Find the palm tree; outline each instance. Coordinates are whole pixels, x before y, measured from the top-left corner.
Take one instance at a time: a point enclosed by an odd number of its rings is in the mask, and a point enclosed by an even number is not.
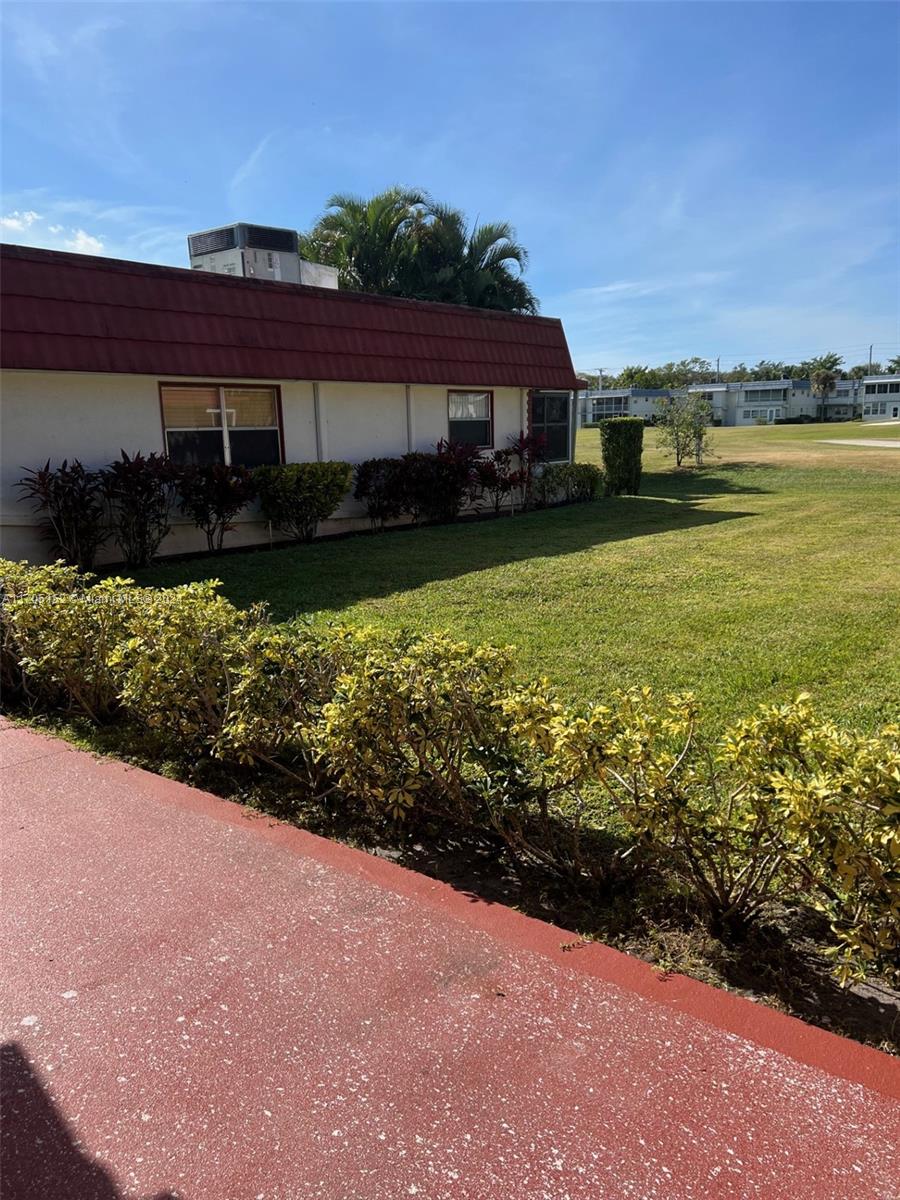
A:
[[[328,201],[327,210],[309,233],[300,236],[300,253],[311,261],[325,263],[338,267],[341,286],[350,290],[396,295],[399,264],[405,250],[408,231],[428,202],[427,196],[419,191],[394,187],[367,199],[347,194],[335,194]]]
[[[516,240],[515,230],[506,222],[476,225],[468,236],[462,274],[466,303],[474,306],[535,314],[538,310],[538,302],[532,291],[522,278],[528,259],[527,252]]]
[[[431,201],[424,192],[394,188],[366,200],[353,196],[333,195],[327,210],[308,235],[301,235],[301,253],[312,260],[339,267],[341,285],[349,289],[525,313],[537,313],[538,301],[521,276],[527,264],[527,252],[515,239],[515,230],[506,222],[477,225],[470,230],[461,211]]]
[[[460,210],[433,202],[420,213],[409,229],[409,249],[403,260],[401,279],[404,295],[418,298],[514,312],[535,313],[539,307],[536,298],[521,276],[528,262],[527,251],[516,241],[514,229],[506,222],[476,225],[470,231]]]
[[[819,398],[821,410],[821,421],[825,421],[827,417],[827,397],[834,391],[836,383],[836,375],[834,371],[824,368],[819,368],[811,373],[811,382],[813,394]]]

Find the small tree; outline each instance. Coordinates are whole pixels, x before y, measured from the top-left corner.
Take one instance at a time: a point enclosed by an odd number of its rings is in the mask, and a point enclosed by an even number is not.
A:
[[[685,392],[674,395],[661,404],[657,418],[657,426],[659,430],[659,442],[665,453],[674,454],[677,466],[681,467],[688,458],[692,457],[696,466],[702,466],[704,458],[710,447],[709,429],[712,418],[712,409],[708,399],[700,392]]]
[[[827,420],[827,399],[834,391],[836,383],[836,375],[835,370],[823,367],[814,371],[811,376],[811,384],[813,393],[819,400],[822,421]]]
[[[509,437],[509,447],[513,454],[520,461],[517,475],[522,507],[527,508],[532,505],[535,474],[536,468],[547,459],[547,439],[545,434],[532,434],[521,430],[517,437]]]
[[[120,457],[101,472],[104,491],[111,505],[111,523],[114,536],[128,566],[145,567],[151,563],[170,528],[170,512],[179,473],[177,468],[164,456],[153,453],[147,456],[138,453],[131,457],[123,449]]]
[[[49,459],[43,467],[28,470],[16,486],[23,492],[21,500],[31,500],[35,511],[41,514],[40,532],[64,558],[67,563],[88,570],[93,566],[98,549],[108,539],[107,510],[101,472],[86,469],[76,458],[70,463],[65,459],[58,468],[52,468]]]
[[[644,423],[642,419],[634,417],[608,418],[600,423],[600,435],[606,495],[638,494],[641,475],[641,463]]]
[[[234,529],[232,522],[239,512],[256,497],[256,488],[251,474],[245,467],[218,463],[186,468],[179,481],[179,507],[206,535],[209,551],[222,550],[225,533]]]
[[[482,495],[487,496],[491,503],[495,514],[499,514],[504,501],[509,497],[513,489],[519,482],[519,472],[513,469],[512,462],[515,456],[511,449],[496,450],[488,457],[478,459],[474,464],[474,473],[476,484]]]

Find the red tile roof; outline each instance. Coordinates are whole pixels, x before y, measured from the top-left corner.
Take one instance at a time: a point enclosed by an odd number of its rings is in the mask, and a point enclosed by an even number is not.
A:
[[[10,368],[230,378],[327,380],[570,389],[578,386],[560,320],[225,276],[196,271],[16,246],[1,246],[0,321],[3,366]]]

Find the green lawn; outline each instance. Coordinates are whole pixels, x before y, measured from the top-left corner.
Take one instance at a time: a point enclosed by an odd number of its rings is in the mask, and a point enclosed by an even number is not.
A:
[[[239,605],[266,599],[277,618],[299,613],[389,627],[444,628],[463,638],[517,645],[522,675],[546,674],[574,701],[595,700],[622,685],[649,683],[662,690],[693,688],[715,721],[748,711],[758,702],[788,698],[801,689],[812,692],[823,712],[862,727],[872,727],[900,710],[900,449],[829,446],[822,438],[900,438],[900,427],[852,424],[715,430],[714,457],[703,471],[675,471],[655,448],[655,434],[648,433],[643,494],[496,520],[323,542],[296,548],[228,555],[160,566],[139,575],[140,581],[163,585],[214,576],[223,580],[225,593]],[[579,438],[579,458],[599,462],[599,431],[586,429]]]

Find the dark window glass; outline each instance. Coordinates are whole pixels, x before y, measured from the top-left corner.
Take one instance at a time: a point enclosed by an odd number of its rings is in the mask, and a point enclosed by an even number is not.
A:
[[[458,443],[469,443],[479,446],[489,446],[491,439],[491,424],[489,420],[461,420],[455,421],[451,420],[448,425],[450,441]]]
[[[489,447],[492,443],[492,407],[491,394],[487,392],[477,392],[449,391],[448,396],[448,436],[451,441],[459,443],[469,443],[482,447]]]
[[[251,468],[256,466],[278,464],[280,460],[280,449],[278,431],[274,429],[256,429],[248,430],[230,429],[229,434],[232,464]]]
[[[893,382],[889,384],[889,393],[896,393],[900,392],[900,382]]]
[[[168,454],[172,461],[177,464],[198,466],[224,462],[224,450],[222,430],[169,430],[166,435],[167,439]]]
[[[547,456],[549,461],[567,460],[569,456],[568,437],[568,425],[548,425],[545,432],[547,439]]]
[[[531,432],[536,435],[543,435],[546,440],[546,453],[548,461],[567,461],[569,457],[569,399],[566,395],[538,394],[531,397]]]
[[[545,419],[548,424],[555,423],[568,423],[568,397],[554,396],[546,398],[546,414]]]

